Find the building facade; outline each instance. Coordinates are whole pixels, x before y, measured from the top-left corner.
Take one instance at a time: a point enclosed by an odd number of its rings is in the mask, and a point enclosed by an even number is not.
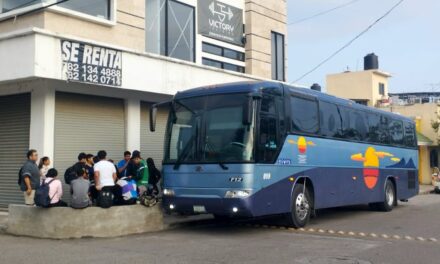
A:
[[[23,161],[27,148],[37,149],[41,156],[49,156],[61,174],[74,163],[79,152],[94,153],[102,149],[107,150],[110,159],[119,160],[124,150],[140,150],[144,157],[153,157],[159,165],[162,158],[163,139],[168,109],[160,109],[158,114],[157,133],[150,133],[148,127],[148,109],[151,104],[170,99],[176,92],[195,87],[227,82],[261,80],[285,81],[286,63],[286,0],[251,0],[86,0],[54,1],[0,0],[0,124],[0,194],[0,208],[12,203],[22,203],[22,196],[17,185],[18,169]]]
[[[354,72],[348,71],[340,73],[327,75],[326,80],[326,84],[327,92],[332,95],[352,100],[361,104],[374,107],[383,105],[388,103],[388,80],[392,75],[379,69],[379,64],[378,57],[374,54],[368,54],[364,59],[364,70]]]

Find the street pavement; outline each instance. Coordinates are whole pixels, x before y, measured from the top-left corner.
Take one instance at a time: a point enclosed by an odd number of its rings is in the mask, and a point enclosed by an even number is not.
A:
[[[185,263],[288,263],[309,264],[358,263],[362,264],[373,263],[396,263],[400,264],[431,263],[440,263],[440,195],[422,195],[412,199],[409,203],[402,203],[390,213],[374,212],[363,206],[319,211],[317,216],[305,230],[291,230],[277,224],[277,219],[269,219],[254,221],[238,221],[231,223],[218,222],[209,217],[177,218],[172,229],[162,232],[110,239],[46,240],[0,235],[0,263]],[[166,221],[173,222],[171,218]]]

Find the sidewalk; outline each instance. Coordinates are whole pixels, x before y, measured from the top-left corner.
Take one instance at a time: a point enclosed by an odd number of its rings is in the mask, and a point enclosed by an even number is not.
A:
[[[434,187],[431,185],[419,185],[419,195],[431,194],[429,193],[434,190]]]
[[[7,226],[8,214],[8,212],[1,212],[0,210],[0,234],[4,232]]]

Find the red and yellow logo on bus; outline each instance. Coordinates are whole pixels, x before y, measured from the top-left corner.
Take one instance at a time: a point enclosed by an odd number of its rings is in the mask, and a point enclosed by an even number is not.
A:
[[[364,154],[360,153],[355,154],[351,156],[352,161],[356,161],[363,162],[363,176],[365,184],[369,189],[373,189],[377,184],[379,176],[380,159],[389,158],[395,162],[399,162],[401,159],[394,157],[392,153],[376,151],[373,147],[368,147]]]
[[[301,154],[305,154],[307,151],[308,146],[309,146],[313,147],[317,145],[315,143],[311,141],[307,141],[306,138],[301,136],[302,137],[299,137],[297,141],[293,140],[289,140],[287,141],[291,144],[297,145],[299,153]]]

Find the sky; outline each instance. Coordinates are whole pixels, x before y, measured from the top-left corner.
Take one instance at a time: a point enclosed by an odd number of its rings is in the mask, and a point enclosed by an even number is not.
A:
[[[314,83],[319,83],[325,89],[325,78],[327,74],[343,72],[348,69],[354,71],[363,69],[363,56],[373,52],[379,56],[380,69],[394,75],[390,81],[389,92],[401,92],[440,91],[440,0],[406,0],[388,16],[350,46],[320,68],[296,83],[303,85],[310,86]],[[287,79],[292,82],[314,67],[353,38],[399,1],[397,0],[359,0],[353,4],[308,21],[288,26],[287,55],[288,60]],[[350,2],[350,0],[288,0],[288,22],[293,22],[325,10]]]

